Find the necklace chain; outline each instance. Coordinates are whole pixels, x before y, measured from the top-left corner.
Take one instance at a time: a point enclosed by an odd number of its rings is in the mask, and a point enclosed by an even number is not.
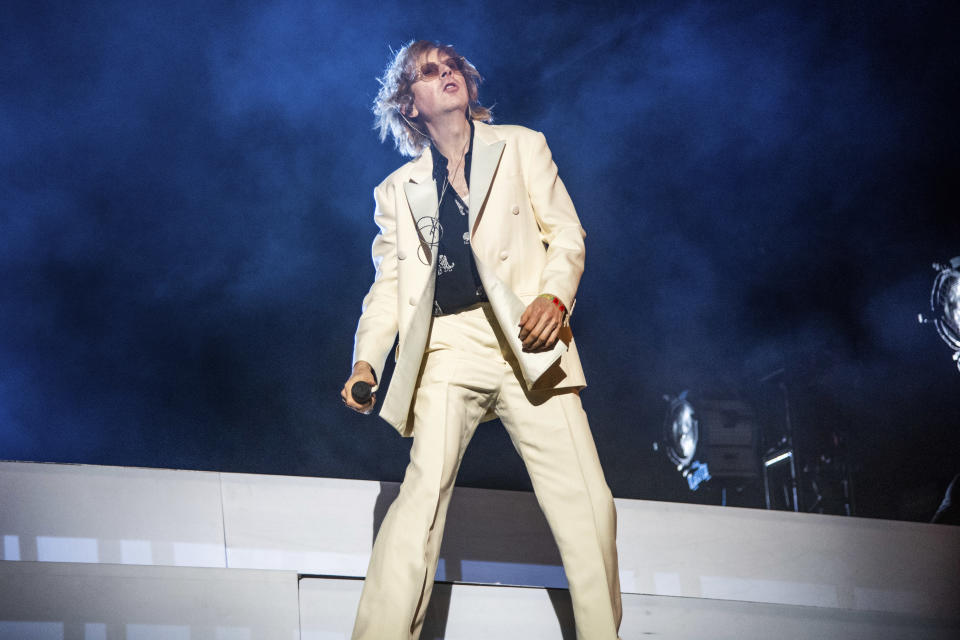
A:
[[[459,155],[457,163],[452,172],[453,176],[455,177],[465,159],[466,151],[470,141],[470,136],[468,135]],[[450,183],[451,172],[448,170],[444,177],[444,181],[441,190],[441,194],[438,200],[437,215],[439,212],[439,208],[445,194],[446,190]]]
[[[439,197],[437,207],[432,217],[432,221],[429,225],[430,240],[427,242],[430,246],[435,247],[439,245],[439,240],[443,233],[443,229],[439,221],[439,211],[447,189],[450,185],[450,171],[448,170],[444,178]],[[461,151],[458,161],[452,173],[455,175],[464,161],[467,147],[470,141],[469,135]],[[425,255],[424,257],[419,256],[420,251],[418,249],[418,256],[423,264],[430,264]],[[418,222],[418,231],[422,230],[420,223],[421,218]]]

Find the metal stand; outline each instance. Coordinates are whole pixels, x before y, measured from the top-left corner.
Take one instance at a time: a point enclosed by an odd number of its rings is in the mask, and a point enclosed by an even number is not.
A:
[[[767,510],[774,509],[771,497],[771,467],[780,468],[785,464],[789,470],[788,482],[779,485],[783,490],[783,504],[795,512],[799,512],[799,502],[795,455],[793,449],[786,449],[767,454],[763,459],[763,467],[765,504]]]
[[[801,511],[796,458],[796,449],[794,444],[789,395],[786,385],[782,380],[777,384],[783,395],[786,434],[780,440],[774,448],[766,453],[763,458],[763,469],[765,505],[768,510],[775,508],[771,496],[771,473],[786,464],[789,472],[785,483],[779,483],[784,492],[783,503],[788,509],[797,512]],[[782,369],[764,377],[763,382],[783,373]]]

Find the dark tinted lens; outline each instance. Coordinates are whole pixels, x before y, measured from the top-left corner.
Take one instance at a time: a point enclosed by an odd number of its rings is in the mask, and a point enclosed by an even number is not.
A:
[[[451,69],[458,71],[463,71],[463,58],[458,56],[456,57],[451,57],[443,62]]]
[[[439,64],[432,62],[427,62],[420,67],[419,71],[420,77],[427,80],[435,78],[439,75]]]

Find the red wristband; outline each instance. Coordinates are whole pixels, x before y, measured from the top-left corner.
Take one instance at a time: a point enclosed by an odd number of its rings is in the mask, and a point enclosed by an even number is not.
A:
[[[557,306],[562,313],[566,313],[566,308],[559,298],[551,294],[543,293],[539,297],[543,298],[550,299],[555,306]]]

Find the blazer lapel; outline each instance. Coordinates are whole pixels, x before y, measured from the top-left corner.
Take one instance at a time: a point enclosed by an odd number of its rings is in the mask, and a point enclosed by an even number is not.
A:
[[[428,148],[415,162],[408,181],[402,184],[421,248],[431,268],[407,271],[409,278],[423,278],[423,283],[413,282],[413,291],[420,291],[419,299],[405,331],[401,327],[401,346],[389,388],[380,411],[381,416],[400,430],[402,435],[410,437],[412,425],[407,424],[410,402],[413,395],[424,350],[427,344],[434,298],[436,253],[434,249],[439,238],[438,219],[438,202],[435,182],[432,177],[432,158]]]
[[[438,202],[435,183],[432,177],[432,157],[428,148],[415,163],[409,181],[404,184],[404,190],[422,250],[430,263],[433,263],[433,249],[439,240],[438,213]]]
[[[504,140],[491,140],[490,144],[484,140],[487,130],[483,124],[478,122],[475,126],[475,138],[473,144],[470,178],[470,193],[469,222],[471,235],[475,232],[485,204],[492,182],[500,161],[505,145]]]

